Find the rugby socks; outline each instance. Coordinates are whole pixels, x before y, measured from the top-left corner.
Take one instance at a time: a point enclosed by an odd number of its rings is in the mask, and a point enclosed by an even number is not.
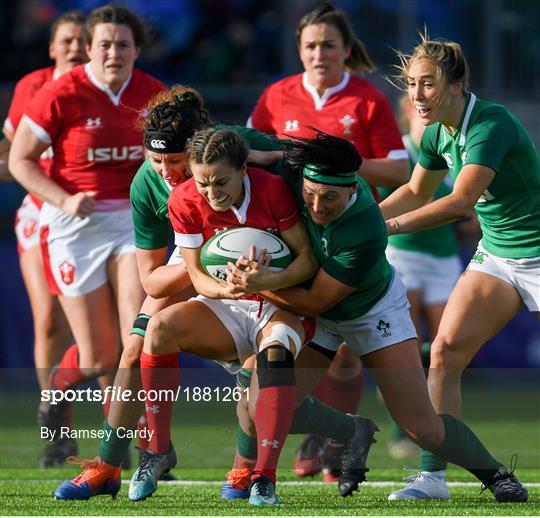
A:
[[[237,451],[240,457],[247,459],[257,459],[257,438],[249,435],[238,425],[237,428]]]
[[[276,480],[276,471],[279,458],[289,431],[296,405],[296,386],[294,368],[294,356],[289,350],[277,345],[271,345],[257,354],[257,370],[260,391],[256,402],[254,419],[257,436],[257,461],[253,475],[252,480],[262,474],[268,478],[275,484]]]
[[[255,411],[255,424],[258,442],[257,453],[257,462],[252,480],[260,474],[264,475],[272,481],[275,486],[276,472],[279,457],[288,434],[296,403],[296,385],[290,386],[272,386],[261,389],[257,401]]]
[[[430,472],[441,471],[447,469],[447,462],[441,458],[431,452],[424,450],[420,450],[420,457],[419,470],[425,472],[425,471]]]
[[[322,377],[313,393],[313,395],[326,404],[342,412],[356,414],[363,394],[363,372],[361,369],[358,374],[352,378],[343,380],[335,377],[328,371]]]
[[[79,367],[79,353],[77,344],[72,344],[65,353],[57,369],[52,372],[51,379],[51,388],[64,391],[85,381],[89,378],[83,374]]]
[[[502,464],[495,460],[473,432],[462,422],[450,415],[446,414],[439,414],[443,420],[445,429],[445,436],[443,442],[439,448],[433,451],[435,455],[445,459],[450,462],[466,469],[486,485],[489,485],[497,474]],[[436,464],[432,464],[430,469],[428,470],[421,466],[421,471],[437,471]]]
[[[109,465],[116,467],[120,467],[127,455],[131,441],[131,438],[119,437],[116,429],[110,426],[106,419],[103,424],[104,437],[100,441],[98,453],[100,458]]]
[[[330,438],[339,443],[347,443],[356,431],[356,421],[352,415],[338,411],[312,396],[308,396],[296,410],[290,428],[290,434],[314,434]]]
[[[153,355],[142,352],[140,359],[142,383],[145,394],[164,394],[159,400],[146,402],[146,413],[149,431],[154,432],[149,442],[149,447],[154,453],[167,454],[170,448],[171,442],[170,432],[173,403],[174,398],[166,395],[169,390],[169,395],[177,392],[180,380],[180,373],[178,357],[178,353],[163,355]]]
[[[142,449],[146,449],[149,447],[148,432],[148,423],[146,415],[146,412],[144,412],[137,423],[138,441],[138,446]]]

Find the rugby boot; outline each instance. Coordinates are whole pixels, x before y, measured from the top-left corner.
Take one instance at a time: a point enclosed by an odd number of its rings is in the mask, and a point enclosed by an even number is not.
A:
[[[67,461],[77,463],[83,468],[83,472],[78,476],[72,480],[63,483],[57,487],[54,493],[55,498],[59,500],[87,500],[93,496],[105,494],[110,494],[114,500],[121,487],[121,468],[112,466],[103,461],[98,457],[92,460],[80,460],[70,457]]]
[[[226,474],[227,480],[223,485],[221,492],[221,498],[226,500],[233,499],[245,499],[249,498],[250,494],[249,488],[253,471],[252,469],[244,468],[234,468]]]

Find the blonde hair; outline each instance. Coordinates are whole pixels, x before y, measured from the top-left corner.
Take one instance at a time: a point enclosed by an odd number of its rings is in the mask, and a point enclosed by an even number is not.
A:
[[[359,72],[373,72],[375,67],[370,58],[364,43],[356,36],[347,17],[344,12],[329,3],[324,3],[303,17],[299,22],[296,33],[297,44],[300,46],[302,32],[308,25],[327,24],[334,26],[340,33],[345,47],[350,47],[351,51],[349,56],[345,62],[345,69],[350,72],[354,73]]]
[[[449,84],[461,83],[463,92],[467,92],[469,87],[469,68],[461,47],[458,43],[451,41],[440,39],[430,39],[425,26],[424,31],[419,33],[420,37],[420,41],[411,54],[406,54],[400,51],[396,51],[400,63],[394,66],[398,73],[390,79],[390,82],[403,91],[407,91],[407,77],[411,66],[414,61],[421,59],[428,59],[436,66],[436,78],[438,81],[442,80]]]

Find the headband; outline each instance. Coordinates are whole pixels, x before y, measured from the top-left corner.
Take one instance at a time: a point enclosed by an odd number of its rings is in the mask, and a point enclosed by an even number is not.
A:
[[[328,174],[329,170],[328,166],[308,163],[304,165],[303,173],[303,177],[316,183],[343,187],[355,185],[357,181],[357,171],[352,171]]]

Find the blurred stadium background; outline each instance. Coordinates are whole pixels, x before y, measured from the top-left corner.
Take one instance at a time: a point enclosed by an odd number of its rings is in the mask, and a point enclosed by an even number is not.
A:
[[[154,74],[168,84],[179,83],[193,85],[203,93],[215,121],[244,124],[263,88],[269,83],[301,70],[294,36],[296,24],[302,15],[320,2],[308,0],[129,0],[123,3],[142,15],[150,24],[153,39],[138,61],[139,67]],[[536,0],[348,0],[336,0],[332,2],[347,12],[359,37],[364,41],[378,70],[368,78],[395,103],[398,93],[382,78],[396,61],[393,49],[411,50],[416,40],[418,31],[425,23],[431,36],[453,39],[462,44],[471,66],[471,86],[476,95],[503,103],[515,112],[531,134],[538,149],[540,142],[540,2]],[[107,2],[92,0],[19,0],[0,3],[0,42],[3,53],[0,74],[0,117],[5,118],[15,82],[24,74],[49,64],[47,50],[49,26],[63,10],[78,8],[86,13]],[[0,188],[0,249],[2,269],[0,279],[0,367],[32,367],[32,323],[29,306],[18,268],[16,248],[12,230],[14,213],[24,193],[16,184],[2,184]],[[478,354],[473,365],[501,375],[500,367],[527,368],[540,367],[540,332],[537,321],[524,311]],[[473,243],[462,243],[464,261],[472,254]]]

